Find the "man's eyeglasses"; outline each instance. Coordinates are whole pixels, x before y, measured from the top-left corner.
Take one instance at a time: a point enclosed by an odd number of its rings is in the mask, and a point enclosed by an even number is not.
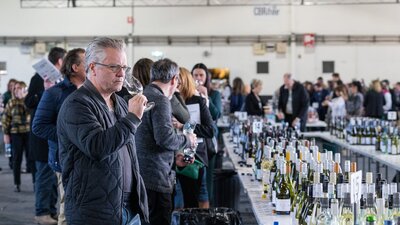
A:
[[[104,64],[96,62],[92,62],[94,63],[92,64],[99,65],[109,68],[112,72],[117,73],[121,71],[122,68],[124,72],[125,72],[125,74],[129,73],[131,71],[131,67],[118,65],[110,64]]]

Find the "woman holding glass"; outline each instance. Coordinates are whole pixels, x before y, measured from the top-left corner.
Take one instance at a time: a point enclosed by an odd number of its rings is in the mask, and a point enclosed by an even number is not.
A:
[[[199,175],[197,180],[180,174],[176,174],[182,189],[185,208],[195,208],[200,207],[209,201],[206,186],[206,168],[208,164],[207,146],[204,140],[212,138],[214,134],[213,125],[213,121],[208,108],[208,98],[202,97],[199,94],[196,89],[195,83],[189,71],[184,68],[180,68],[180,84],[178,88],[183,99],[188,108],[192,108],[195,113],[191,114],[191,121],[200,120],[196,122],[196,126],[194,132],[197,136],[199,142],[196,150],[195,159],[199,160],[205,166],[199,169]],[[177,128],[181,128],[184,126],[175,120],[174,125]],[[205,190],[206,194],[199,195],[200,193],[204,193]],[[200,118],[196,119],[197,114]]]

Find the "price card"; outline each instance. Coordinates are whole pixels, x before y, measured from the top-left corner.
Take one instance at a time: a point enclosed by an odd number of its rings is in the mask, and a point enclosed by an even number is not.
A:
[[[253,124],[253,133],[261,133],[262,131],[262,125],[263,125],[261,121],[254,121]]]
[[[361,170],[351,174],[350,178],[351,182],[350,183],[351,203],[354,203],[359,201],[362,193],[362,172]]]
[[[247,119],[247,112],[235,112],[235,116],[237,116],[240,122],[241,121],[246,121]]]
[[[394,120],[392,121],[397,120],[397,112],[395,111],[388,111],[387,115],[387,119],[390,120]]]

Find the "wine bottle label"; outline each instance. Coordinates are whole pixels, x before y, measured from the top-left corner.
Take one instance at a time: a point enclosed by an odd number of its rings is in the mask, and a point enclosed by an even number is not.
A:
[[[263,184],[270,184],[270,170],[264,170],[262,173],[262,178]]]
[[[337,197],[339,198],[343,198],[342,193],[342,184],[337,184]]]
[[[276,211],[281,212],[290,212],[291,205],[290,202],[290,198],[288,199],[281,199],[277,198],[276,201],[275,206],[276,204]]]
[[[366,144],[366,139],[367,138],[363,137],[361,139],[361,144],[364,145]]]
[[[272,203],[275,204],[276,204],[276,192],[274,189],[272,192]]]
[[[298,219],[296,219],[296,213],[292,212],[290,214],[292,223],[290,224],[294,225],[298,225]]]
[[[256,172],[256,178],[257,180],[261,180],[263,176],[263,173],[261,169],[257,169]]]
[[[397,145],[392,145],[392,153],[393,155],[397,155]]]
[[[270,181],[271,185],[273,182],[273,180],[275,176],[275,172],[270,172]]]

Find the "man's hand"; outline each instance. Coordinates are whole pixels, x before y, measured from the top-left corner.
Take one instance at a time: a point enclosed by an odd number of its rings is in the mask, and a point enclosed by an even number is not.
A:
[[[50,81],[47,79],[45,80],[44,81],[44,89],[46,90],[50,88],[55,85],[55,83]]]
[[[195,159],[193,157],[192,159],[190,162],[186,162],[182,159],[184,159],[184,154],[179,152],[179,153],[176,154],[175,158],[175,162],[178,167],[184,167],[188,165],[189,164],[195,163],[194,162]]]
[[[292,127],[294,127],[300,122],[300,118],[296,117],[292,122],[291,126],[292,124]]]
[[[147,102],[147,97],[141,94],[138,94],[133,97],[134,98],[129,99],[128,104],[128,111],[134,114],[140,119],[142,118]]]
[[[186,135],[189,139],[191,144],[191,148],[193,148],[197,147],[198,143],[197,142],[197,138],[196,134],[190,133],[189,133]]]

